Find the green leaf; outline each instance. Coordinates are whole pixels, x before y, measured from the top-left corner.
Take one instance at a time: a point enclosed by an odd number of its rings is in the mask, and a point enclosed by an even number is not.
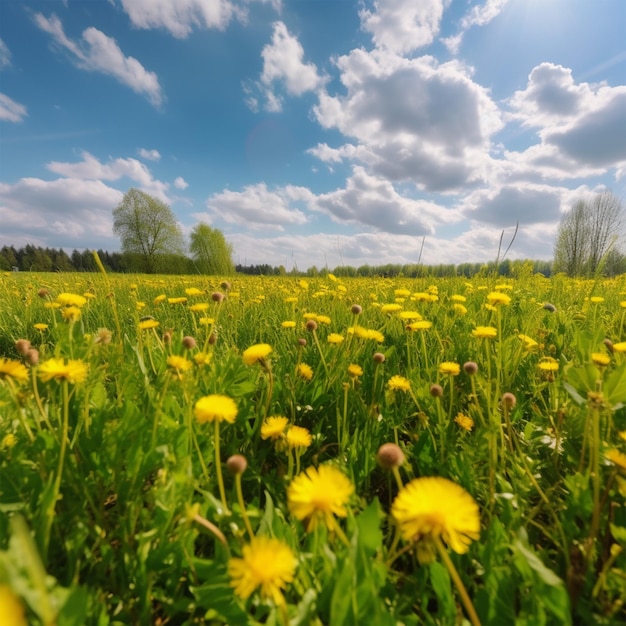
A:
[[[612,406],[615,405],[626,402],[626,361],[625,361],[608,375],[605,380],[603,386],[605,397]]]
[[[375,554],[382,544],[383,536],[380,526],[382,517],[382,513],[378,499],[374,499],[366,509],[360,513],[357,519],[358,534],[359,544],[369,556]]]

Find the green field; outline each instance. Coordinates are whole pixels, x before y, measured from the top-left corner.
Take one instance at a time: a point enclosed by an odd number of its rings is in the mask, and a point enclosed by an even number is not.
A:
[[[437,624],[624,624],[626,615],[626,277],[585,281],[520,272],[515,279],[478,275],[471,279],[357,279],[277,277],[167,277],[136,275],[7,273],[0,275],[0,623],[57,625],[160,624],[398,625]]]

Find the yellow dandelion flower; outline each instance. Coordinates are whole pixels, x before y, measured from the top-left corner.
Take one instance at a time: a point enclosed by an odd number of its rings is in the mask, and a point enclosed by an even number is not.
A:
[[[504,293],[497,291],[495,291],[488,294],[487,299],[489,304],[493,306],[502,305],[506,305],[510,304],[511,300],[510,296]]]
[[[313,378],[313,369],[308,364],[304,363],[299,363],[296,369],[297,375],[304,380],[309,381]]]
[[[185,358],[180,356],[175,355],[171,355],[167,357],[166,363],[179,376],[183,373],[189,370],[192,366],[192,362]]]
[[[559,370],[559,364],[557,360],[552,357],[543,356],[538,364],[538,368],[544,371],[550,372],[554,372]]]
[[[398,494],[393,503],[391,512],[398,524],[402,535],[405,540],[413,542],[441,538],[455,552],[459,554],[466,553],[471,542],[478,539],[480,534],[480,515],[478,506],[473,497],[459,485],[445,478],[437,477],[423,477],[412,480]]]
[[[495,286],[495,290],[498,291],[512,290],[513,289],[513,285],[504,283],[500,284],[496,284]]]
[[[409,297],[411,294],[410,290],[409,290],[405,288],[399,288],[394,290],[394,295],[397,297]]]
[[[155,328],[157,328],[160,324],[157,320],[151,319],[146,319],[139,322],[138,327],[139,330],[147,330]]]
[[[468,300],[467,299],[466,297],[462,295],[455,294],[451,296],[451,299],[453,302],[464,303]]]
[[[154,304],[158,304],[164,301],[168,297],[164,294],[159,294],[161,295],[156,296],[153,301]]]
[[[18,597],[7,584],[0,583],[0,620],[3,626],[27,626],[27,624],[24,607],[22,603]]]
[[[286,442],[289,448],[306,448],[310,446],[312,442],[312,437],[308,429],[298,426],[292,426],[287,430],[286,437]]]
[[[201,325],[208,326],[213,325],[215,322],[214,318],[210,317],[202,317],[198,320]]]
[[[192,356],[194,361],[198,366],[202,366],[206,365],[210,362],[212,354],[203,352],[198,352]]]
[[[613,343],[613,351],[618,352],[622,353],[626,352],[626,341],[623,342]]]
[[[79,320],[81,316],[81,309],[77,306],[71,306],[64,307],[61,311],[62,316],[66,321],[71,322],[75,322]]]
[[[467,314],[467,309],[464,305],[459,303],[455,303],[453,306],[453,310],[458,314],[463,315]]]
[[[331,318],[325,315],[317,315],[315,320],[319,323],[326,325],[330,325],[331,323]]]
[[[415,311],[401,311],[398,315],[401,319],[406,320],[414,320],[418,321],[423,319],[423,318],[421,314]]]
[[[357,364],[350,364],[348,367],[348,373],[351,377],[355,378],[363,375],[363,371],[362,367]]]
[[[368,330],[366,334],[366,338],[369,339],[373,340],[379,343],[383,343],[385,339],[383,334],[381,332],[371,329],[373,330]]]
[[[242,355],[243,361],[246,365],[252,365],[264,360],[272,352],[272,348],[269,344],[263,343],[251,346],[244,351]]]
[[[495,338],[497,335],[497,330],[495,327],[485,326],[476,326],[472,332],[472,336],[478,338]]]
[[[52,358],[39,365],[38,369],[39,375],[43,382],[48,382],[52,380],[61,381],[65,380],[72,384],[81,383],[86,379],[88,371],[88,365],[80,360],[71,359],[66,362],[61,358]]]
[[[296,303],[298,300],[298,298],[293,296],[291,296],[284,299],[285,304],[286,303]]]
[[[181,304],[187,302],[187,298],[185,297],[171,297],[167,299],[169,304]]]
[[[384,313],[392,313],[396,312],[401,311],[403,307],[399,304],[395,303],[388,303],[390,304],[385,304],[380,307],[381,312]]]
[[[11,379],[20,382],[29,381],[29,373],[27,368],[19,361],[5,358],[0,358],[0,380],[5,379]]]
[[[524,343],[524,349],[530,351],[538,348],[538,342],[528,336],[524,334],[518,334],[518,338]]]
[[[33,325],[34,328],[39,331],[42,332],[48,329],[48,324],[42,323],[37,323]]]
[[[289,422],[288,418],[283,416],[272,416],[265,419],[261,427],[261,436],[263,440],[270,439],[275,440],[280,438],[283,434]]]
[[[618,435],[622,440],[626,441],[626,430],[624,431],[618,431]]]
[[[136,302],[136,307],[138,311],[139,311],[145,308],[146,305],[145,302],[138,302],[140,301]]]
[[[291,329],[296,327],[296,322],[291,320],[286,320],[281,323],[282,328]]]
[[[87,301],[85,297],[78,294],[68,293],[62,293],[57,296],[56,301],[59,305],[64,306],[72,306],[81,307],[85,305]]]
[[[337,345],[340,344],[344,341],[344,337],[342,335],[335,333],[330,333],[327,338],[328,343]]]
[[[209,309],[209,303],[197,303],[190,306],[189,310],[193,312],[203,312]]]
[[[606,451],[604,455],[607,460],[615,465],[622,470],[626,472],[626,454],[625,454],[614,448],[613,448]]]
[[[439,370],[440,374],[445,375],[457,376],[460,372],[461,367],[458,363],[454,362],[442,362],[439,366]]]
[[[474,420],[470,417],[462,413],[458,413],[454,421],[461,427],[464,431],[469,432],[471,431],[474,425]]]
[[[410,382],[407,378],[399,375],[394,375],[388,380],[387,386],[390,390],[397,391],[409,391],[411,387]]]
[[[598,296],[592,296],[591,298],[590,296],[590,301],[595,304],[604,302],[604,297]]]
[[[591,358],[592,362],[597,366],[601,367],[605,367],[611,362],[610,356],[605,353],[592,353]]]
[[[354,491],[354,487],[350,480],[338,469],[330,465],[320,465],[317,469],[312,466],[294,478],[287,490],[288,506],[290,512],[298,520],[306,520],[307,532],[313,531],[320,523],[331,529],[335,527],[335,521],[333,516],[346,517],[347,513],[346,505]]]
[[[198,399],[194,407],[194,414],[198,423],[203,424],[217,421],[220,422],[224,421],[230,423],[234,423],[237,415],[237,406],[234,400],[227,396],[220,394],[212,394]]]
[[[427,320],[418,320],[407,325],[406,328],[411,331],[420,330],[427,330],[432,328],[432,322]]]
[[[229,558],[227,566],[230,584],[234,589],[236,595],[243,600],[248,599],[258,588],[262,600],[268,600],[277,605],[283,605],[285,601],[282,591],[293,581],[297,564],[297,560],[291,549],[284,543],[277,539],[265,536],[252,537],[250,544],[245,545],[242,550],[242,558]]]
[[[203,292],[199,289],[195,287],[189,287],[191,288],[186,288],[185,291],[186,295],[191,297],[194,296],[201,295]]]

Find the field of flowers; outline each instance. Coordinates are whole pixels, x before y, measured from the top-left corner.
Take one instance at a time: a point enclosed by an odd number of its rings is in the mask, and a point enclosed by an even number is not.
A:
[[[183,277],[10,273],[0,275],[0,623],[4,625],[265,624],[289,625],[624,624],[626,615],[626,279],[579,281],[559,276],[549,279],[529,272],[511,279],[485,275],[470,279],[357,279],[278,277]]]

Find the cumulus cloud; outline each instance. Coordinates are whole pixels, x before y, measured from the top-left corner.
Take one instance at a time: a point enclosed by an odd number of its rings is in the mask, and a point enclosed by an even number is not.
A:
[[[141,147],[138,151],[139,156],[147,160],[156,161],[160,160],[161,156],[158,150],[154,149],[149,150]]]
[[[304,212],[300,209],[293,207],[292,203],[301,203],[312,199],[312,194],[308,189],[294,186],[287,186],[272,191],[268,189],[265,183],[259,183],[245,187],[243,191],[238,192],[226,190],[211,196],[206,203],[208,209],[222,218],[226,223],[235,224],[242,224],[252,229],[267,229],[271,228],[284,231],[286,225],[297,225],[306,223],[308,219]]]
[[[224,30],[233,18],[245,18],[245,11],[229,0],[121,0],[121,5],[135,27],[145,29],[161,28],[170,32],[175,38],[187,38],[195,28],[200,28]]]
[[[188,184],[184,178],[179,176],[174,181],[174,186],[178,189],[182,190],[186,189],[189,185]]]
[[[27,110],[25,106],[15,101],[6,95],[1,93],[0,94],[0,120],[11,122],[21,122],[27,115]]]
[[[473,82],[470,69],[455,61],[439,65],[431,56],[408,59],[379,50],[369,52],[359,49],[336,60],[347,94],[335,96],[322,92],[313,113],[324,128],[336,128],[345,136],[359,141],[356,148],[346,147],[335,154],[325,149],[324,156],[332,158],[351,154],[375,172],[395,180],[407,180],[430,191],[446,191],[480,178],[482,167],[489,150],[491,135],[502,127],[499,110],[486,89]]]
[[[360,10],[361,25],[363,30],[371,34],[374,44],[378,47],[402,54],[407,53],[432,43],[439,30],[444,7],[444,0],[421,0],[417,2],[413,0],[375,0],[373,10],[366,9]]]
[[[134,92],[144,96],[155,106],[160,106],[164,100],[164,96],[156,74],[146,70],[138,60],[129,56],[125,56],[115,40],[93,27],[83,30],[81,42],[75,42],[65,35],[61,21],[55,14],[48,18],[37,12],[34,17],[37,26],[52,36],[56,44],[61,46],[71,53],[73,61],[77,67],[90,71],[96,71],[113,77],[121,83],[131,88]]]

